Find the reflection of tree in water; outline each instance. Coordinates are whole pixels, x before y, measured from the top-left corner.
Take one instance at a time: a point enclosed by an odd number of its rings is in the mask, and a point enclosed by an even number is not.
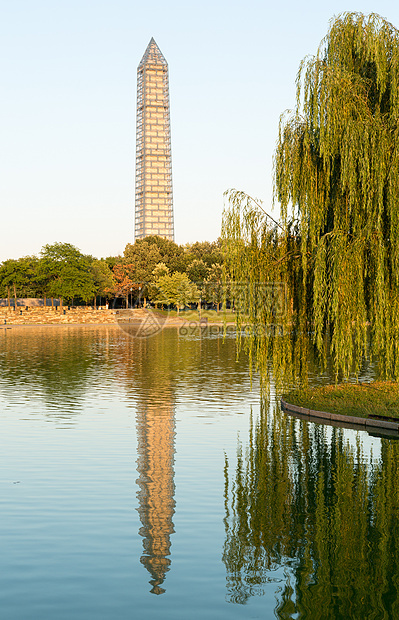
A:
[[[239,450],[235,475],[231,481],[228,463],[226,463],[225,519],[226,537],[223,557],[227,571],[228,600],[243,604],[252,596],[262,594],[267,582],[282,581],[275,612],[278,618],[346,619],[399,617],[399,442],[382,439],[381,460],[377,463],[365,462],[360,438],[355,449],[345,442],[343,431],[297,421],[276,411],[273,418],[263,414],[259,423],[253,426],[247,451]]]
[[[101,354],[106,343],[107,337],[104,329],[64,327],[40,327],[38,328],[13,328],[1,335],[0,348],[1,389],[8,392],[8,396],[12,398],[12,392],[18,392],[18,397],[27,399],[38,398],[43,400],[50,410],[48,414],[54,417],[69,417],[71,413],[80,409],[82,400],[89,386],[94,383],[100,367],[104,364],[104,358]]]

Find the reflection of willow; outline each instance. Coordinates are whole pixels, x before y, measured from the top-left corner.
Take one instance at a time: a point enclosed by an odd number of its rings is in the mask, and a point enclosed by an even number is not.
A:
[[[174,491],[174,440],[175,436],[174,395],[172,384],[172,372],[173,356],[168,355],[167,340],[162,333],[157,339],[132,339],[126,342],[127,361],[123,365],[124,372],[130,375],[131,383],[137,402],[137,424],[138,450],[137,469],[139,476],[137,482],[139,486],[138,496],[139,504],[138,510],[142,526],[139,533],[143,538],[143,553],[141,561],[151,575],[152,593],[161,594],[166,591],[161,586],[170,567],[170,536],[174,532],[173,517],[175,508]]]
[[[275,612],[278,618],[338,619],[343,618],[399,618],[399,443],[382,439],[381,460],[377,463],[365,462],[360,439],[355,450],[344,442],[343,431],[297,421],[276,412],[270,420],[264,415],[252,431],[247,453],[239,448],[236,474],[233,481],[229,481],[229,467],[226,463],[226,539],[223,558],[227,569],[227,584],[229,601],[244,604],[249,597],[263,593],[264,585],[280,578],[284,581]]]

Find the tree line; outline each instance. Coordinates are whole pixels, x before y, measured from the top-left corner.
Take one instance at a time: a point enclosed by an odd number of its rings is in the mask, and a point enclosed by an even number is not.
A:
[[[8,299],[8,305],[14,305],[13,298],[59,298],[65,303],[78,305],[84,303],[100,304],[111,303],[120,298],[119,304],[128,307],[129,303],[146,305],[148,301],[161,305],[174,306],[179,309],[191,303],[204,301],[215,304],[218,310],[222,301],[222,283],[223,259],[220,240],[213,242],[196,242],[192,244],[179,245],[169,240],[153,235],[126,245],[123,255],[99,259],[83,253],[72,244],[59,242],[45,245],[38,255],[5,260],[0,265],[0,297]]]

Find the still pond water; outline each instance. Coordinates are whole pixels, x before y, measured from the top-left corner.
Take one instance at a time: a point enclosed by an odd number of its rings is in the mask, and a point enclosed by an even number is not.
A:
[[[2,329],[0,333],[0,421],[1,427],[0,480],[0,616],[6,620],[53,620],[285,618],[334,619],[399,618],[399,441],[370,437],[366,432],[329,427],[288,417],[277,406],[261,407],[258,382],[249,380],[246,357],[236,357],[234,336],[207,332],[182,334],[171,327],[148,339],[134,339],[116,326],[59,327]]]

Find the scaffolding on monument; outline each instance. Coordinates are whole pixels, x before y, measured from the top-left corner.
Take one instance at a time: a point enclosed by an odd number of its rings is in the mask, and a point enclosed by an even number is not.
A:
[[[170,126],[169,91],[168,65],[154,39],[152,38],[137,69],[137,110],[136,133],[136,173],[135,196],[135,239],[155,234],[174,240],[172,172]]]

